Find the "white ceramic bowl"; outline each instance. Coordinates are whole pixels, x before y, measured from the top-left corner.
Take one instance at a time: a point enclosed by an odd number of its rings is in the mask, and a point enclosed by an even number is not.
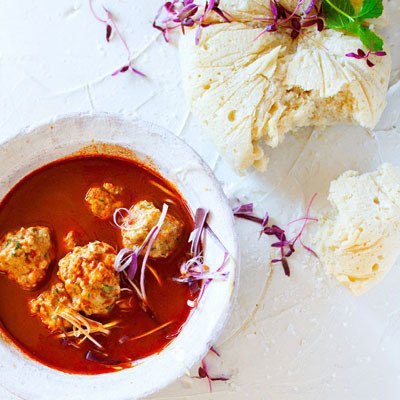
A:
[[[230,271],[230,280],[222,282],[212,282],[207,289],[198,307],[194,310],[179,336],[160,353],[144,359],[142,363],[132,368],[112,373],[92,376],[68,374],[54,370],[28,358],[4,338],[0,342],[0,384],[17,396],[31,400],[72,400],[94,398],[98,400],[117,400],[141,398],[164,387],[182,375],[203,357],[222,331],[234,301],[238,270],[238,244],[231,211],[228,202],[211,170],[191,148],[174,135],[154,125],[105,114],[91,115],[72,115],[59,118],[22,131],[0,146],[0,199],[19,181],[30,172],[52,161],[62,158],[91,145],[102,152],[100,142],[121,146],[131,151],[131,156],[156,169],[179,189],[193,211],[200,206],[211,209],[210,225],[229,251],[232,257],[225,270]],[[205,257],[211,267],[217,267],[224,253],[211,238],[206,238]]]

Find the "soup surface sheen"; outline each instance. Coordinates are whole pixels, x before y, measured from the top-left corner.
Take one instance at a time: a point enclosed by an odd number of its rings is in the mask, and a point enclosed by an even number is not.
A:
[[[188,239],[193,227],[193,220],[187,205],[175,188],[156,173],[133,161],[109,156],[79,156],[57,161],[29,174],[11,190],[0,204],[0,238],[9,232],[24,227],[39,225],[50,227],[56,248],[56,258],[48,270],[45,280],[34,290],[28,291],[21,288],[5,274],[0,274],[0,318],[2,331],[28,355],[46,365],[69,373],[95,374],[114,371],[118,367],[87,360],[86,355],[89,350],[96,350],[95,345],[87,339],[76,347],[50,332],[38,317],[33,317],[28,306],[29,301],[60,280],[57,276],[58,262],[68,252],[63,245],[63,239],[69,231],[74,230],[80,235],[83,245],[96,240],[107,243],[117,250],[122,249],[121,231],[113,225],[112,219],[101,220],[93,215],[85,201],[86,194],[90,188],[108,182],[124,188],[120,198],[126,209],[140,200],[152,201],[159,210],[165,202],[169,207],[168,212],[183,223],[183,233],[173,254],[166,258],[150,259],[148,263],[156,272],[160,279],[161,285],[147,269],[145,277],[146,291],[151,312],[143,310],[136,295],[123,290],[121,297],[132,296],[132,308],[124,312],[117,306],[105,317],[89,317],[101,322],[120,321],[108,336],[99,334],[93,336],[104,347],[101,351],[109,360],[118,361],[138,360],[160,351],[176,337],[191,311],[186,302],[195,298],[186,284],[174,282],[172,277],[178,277],[180,264],[190,257]],[[133,338],[153,330],[168,322],[172,322],[163,329],[139,339],[124,341],[123,337]],[[126,288],[130,285],[121,278],[121,288]],[[139,272],[134,279],[138,285]],[[139,257],[139,271],[143,258]]]

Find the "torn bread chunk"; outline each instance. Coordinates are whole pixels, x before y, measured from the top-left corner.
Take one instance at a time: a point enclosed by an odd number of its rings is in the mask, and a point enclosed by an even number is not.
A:
[[[331,183],[329,199],[334,209],[333,215],[324,218],[318,235],[319,250],[318,254],[328,273],[333,275],[341,283],[345,285],[353,293],[357,295],[363,294],[383,279],[395,262],[400,252],[400,169],[384,163],[377,171],[360,175],[358,172],[348,171]]]
[[[195,44],[195,30],[187,30],[180,42],[180,55],[184,88],[190,107],[201,123],[205,132],[223,157],[240,173],[253,165],[260,170],[266,169],[268,159],[264,153],[263,146],[277,147],[284,139],[285,134],[298,128],[312,126],[323,127],[339,123],[357,124],[367,128],[375,128],[386,104],[386,95],[391,67],[391,55],[383,57],[371,56],[371,61],[376,64],[373,68],[368,67],[365,61],[345,56],[351,49],[368,51],[356,37],[329,28],[319,33],[315,26],[293,41],[288,31],[261,34],[264,30],[248,24],[233,22],[216,24],[203,29],[199,46]]]

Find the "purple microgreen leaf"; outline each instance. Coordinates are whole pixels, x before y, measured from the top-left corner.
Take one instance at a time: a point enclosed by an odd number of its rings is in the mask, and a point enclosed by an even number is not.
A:
[[[229,19],[226,12],[221,10],[220,8],[214,6],[213,11],[216,13],[228,23],[231,23],[233,19],[233,17],[229,15]]]
[[[209,372],[208,367],[204,358],[201,362],[201,365],[198,370],[198,376],[193,378],[203,379],[207,379],[208,380],[209,388],[210,393],[212,393],[212,382],[215,381],[228,381],[229,379],[228,377],[222,376],[212,376]],[[216,355],[217,353],[219,357],[219,355],[217,352]],[[211,348],[210,351],[212,351]]]
[[[139,75],[143,77],[146,77],[146,75],[135,68],[131,65],[131,62],[129,65],[130,68],[134,73]]]
[[[203,368],[204,367],[199,367],[198,372],[200,378],[205,378],[207,377],[207,373],[206,372]]]
[[[292,19],[291,23],[292,23],[293,28],[297,30],[298,32],[301,28],[301,24],[300,21],[296,19]]]
[[[291,274],[289,266],[287,261],[286,258],[283,258],[282,260],[282,264],[284,271],[285,275],[289,277],[290,277],[290,273]]]
[[[312,20],[310,20],[303,23],[302,24],[301,26],[304,28],[306,28],[314,25],[318,23],[318,20],[316,19]]]
[[[172,2],[166,2],[159,10],[153,22],[153,27],[159,30],[163,33],[164,38],[168,43],[169,39],[169,31],[179,27],[181,28],[183,35],[185,32],[185,27],[191,27],[196,25],[195,42],[197,46],[200,40],[201,28],[205,28],[211,24],[209,23],[204,23],[210,13],[214,12],[220,16],[225,22],[231,22],[228,16],[231,17],[228,13],[219,8],[219,0],[211,0],[203,6],[195,4],[193,0],[175,0]]]
[[[359,55],[352,52],[351,53],[347,53],[346,56],[347,57],[359,59],[365,58],[361,56],[359,56]]]
[[[238,218],[249,220],[258,223],[262,224],[263,220],[262,218],[256,217],[253,213],[253,203],[248,203],[250,204],[241,205],[233,209],[233,215]]]
[[[112,29],[111,25],[107,24],[106,31],[106,38],[107,42],[110,42],[110,37],[112,33]]]
[[[253,203],[247,203],[249,204],[240,205],[233,209],[233,213],[234,215],[239,214],[243,214],[245,213],[252,214],[254,210],[254,206]]]
[[[297,38],[299,36],[300,32],[296,30],[293,30],[291,33],[291,37],[293,40]]]
[[[264,228],[262,232],[267,235],[275,235],[277,233],[275,229],[272,227],[268,227]]]
[[[276,32],[277,30],[277,25],[278,24],[274,23],[269,25],[265,28],[265,32]]]
[[[128,65],[126,65],[112,73],[112,76],[116,76],[120,73],[126,72],[129,68],[135,73],[143,77],[146,76],[131,66],[131,53],[126,41],[119,30],[117,25],[111,13],[105,8],[102,8],[106,15],[106,19],[100,18],[96,13],[93,8],[92,0],[89,0],[89,7],[92,14],[96,20],[100,22],[106,26],[106,41],[110,43],[110,38],[113,30],[124,46],[127,53]],[[152,25],[158,29],[159,27]]]
[[[117,74],[126,72],[129,68],[129,65],[126,65],[112,73],[112,76],[116,76]]]
[[[285,257],[287,257],[287,258],[291,256],[295,251],[296,250],[292,247],[290,247],[288,251],[285,253]]]
[[[317,0],[312,0],[307,8],[305,12],[306,15],[309,15],[313,9],[315,5],[316,1]]]
[[[209,390],[211,394],[212,392],[212,382],[210,378],[210,376],[208,372],[208,369],[205,361],[203,358],[202,363],[202,367],[207,378],[209,383]]]
[[[123,73],[127,71],[129,69],[129,65],[125,66],[123,66],[120,70],[119,72]]]
[[[370,67],[371,68],[375,66],[374,62],[373,64],[368,58],[366,61],[366,62],[369,68]]]
[[[380,51],[376,52],[370,53],[376,56],[382,57],[387,55],[388,54],[384,51]]]
[[[281,258],[272,260],[271,263],[281,263],[286,275],[290,277],[290,269],[287,260],[295,251],[295,245],[298,239],[299,240],[303,248],[315,255],[317,254],[311,249],[303,244],[301,238],[306,226],[307,222],[312,221],[316,222],[318,219],[309,217],[311,206],[317,194],[315,193],[307,207],[305,218],[299,218],[292,221],[287,224],[284,229],[274,224],[271,227],[267,226],[269,219],[268,213],[266,213],[264,219],[256,217],[253,213],[253,207],[252,203],[236,207],[233,211],[235,217],[240,218],[247,218],[245,219],[253,218],[254,221],[262,226],[261,233],[270,236],[274,236],[279,240],[269,245],[273,248],[280,249]],[[292,240],[287,240],[286,235],[286,229],[291,225],[300,222],[304,222],[298,234]],[[353,55],[358,57],[358,53]]]
[[[276,2],[274,0],[270,0],[270,8],[272,13],[275,20],[277,20],[279,16],[278,13],[278,8]]]
[[[267,225],[269,221],[269,214],[267,211],[263,219],[261,224],[262,228],[265,228]]]
[[[366,55],[366,54],[362,49],[358,49],[357,52],[357,53],[360,58],[364,58]]]
[[[267,22],[273,20],[273,23],[267,25],[264,29],[256,38],[255,41],[264,34],[268,32],[276,32],[279,27],[291,30],[291,37],[294,41],[299,35],[306,35],[301,28],[307,28],[317,24],[318,31],[322,31],[324,27],[324,22],[322,18],[322,7],[319,8],[315,5],[317,0],[312,0],[309,4],[304,14],[298,13],[304,1],[305,0],[298,0],[297,4],[293,12],[287,9],[276,0],[270,0],[270,7],[273,18],[261,18],[257,17],[253,19],[256,21],[260,21]],[[317,12],[313,15],[310,15],[314,8]],[[290,21],[289,25],[285,24]]]
[[[221,357],[218,351],[212,346],[210,348],[211,353],[212,352],[219,357]]]
[[[229,378],[225,377],[210,377],[211,381],[229,381]]]

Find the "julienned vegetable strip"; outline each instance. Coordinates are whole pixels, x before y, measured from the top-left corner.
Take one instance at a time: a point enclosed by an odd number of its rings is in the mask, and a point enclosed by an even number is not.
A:
[[[173,280],[179,282],[192,284],[198,282],[203,282],[200,291],[200,293],[195,301],[188,301],[188,305],[193,308],[196,307],[202,298],[205,291],[209,284],[214,280],[227,280],[229,276],[229,272],[223,272],[230,256],[228,251],[214,232],[210,228],[206,221],[210,210],[203,208],[197,208],[195,215],[195,220],[194,229],[191,234],[189,240],[192,244],[191,248],[192,258],[186,262],[182,264],[180,268],[181,276]],[[222,263],[215,271],[210,271],[210,268],[204,264],[204,259],[200,247],[201,239],[205,230],[207,230],[224,252]]]
[[[159,220],[157,224],[150,233],[149,236],[150,237],[149,242],[147,246],[147,250],[143,259],[141,272],[140,283],[140,287],[144,302],[147,306],[147,300],[145,288],[145,273],[147,260],[148,258],[154,242],[161,229],[168,211],[168,204],[163,204],[162,212]]]
[[[168,204],[163,204],[162,212],[157,224],[152,228],[139,248],[135,250],[124,248],[119,251],[114,263],[114,269],[118,272],[122,272],[128,269],[126,276],[128,280],[138,293],[142,301],[147,305],[147,300],[144,280],[147,261],[152,247],[161,229],[168,211]],[[129,210],[120,207],[119,209],[115,210],[113,219],[116,226],[121,229],[130,229],[129,223],[131,220],[131,215]],[[140,254],[146,247],[147,246],[146,252],[143,259],[140,280],[140,289],[137,288],[132,281],[136,275],[138,258]],[[122,216],[122,211],[127,212],[126,218]],[[121,223],[119,222],[118,218],[122,218],[125,220]]]

